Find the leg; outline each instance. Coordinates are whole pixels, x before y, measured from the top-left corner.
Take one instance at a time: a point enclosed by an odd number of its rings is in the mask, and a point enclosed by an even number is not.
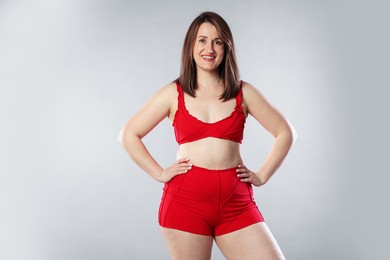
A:
[[[213,237],[211,236],[199,235],[174,229],[165,228],[161,227],[163,236],[167,245],[169,253],[170,253],[172,260],[209,260],[211,257],[211,253],[213,241]]]
[[[253,260],[263,259],[268,260],[281,260],[285,259],[277,243],[267,226],[264,222],[260,222],[241,229],[216,237],[216,243],[225,257],[229,260],[236,260],[240,259]]]

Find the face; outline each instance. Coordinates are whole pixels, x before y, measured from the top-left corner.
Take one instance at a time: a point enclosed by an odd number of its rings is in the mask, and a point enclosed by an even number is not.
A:
[[[222,61],[224,56],[224,45],[219,35],[215,26],[211,24],[206,22],[206,23],[201,24],[198,30],[194,45],[193,56],[195,62],[198,70],[202,70],[210,72],[215,72],[218,68]]]

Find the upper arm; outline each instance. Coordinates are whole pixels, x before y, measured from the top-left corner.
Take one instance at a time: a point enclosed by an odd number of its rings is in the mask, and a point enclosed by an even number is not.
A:
[[[292,127],[278,110],[270,104],[258,89],[248,83],[245,82],[242,87],[243,95],[243,100],[249,114],[255,118],[263,127],[275,137],[282,133],[288,133],[292,134]]]
[[[149,99],[143,107],[130,119],[122,130],[120,135],[118,139],[123,140],[127,136],[132,135],[137,137],[142,138],[147,134],[159,123],[166,117],[168,116],[175,101],[177,97],[176,85],[172,83],[166,86],[161,89]]]

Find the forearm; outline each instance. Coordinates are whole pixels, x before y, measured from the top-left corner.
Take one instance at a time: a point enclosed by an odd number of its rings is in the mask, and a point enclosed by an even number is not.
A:
[[[163,169],[151,155],[139,137],[135,135],[126,135],[126,137],[121,139],[120,141],[123,146],[134,162],[145,172],[152,177],[157,180],[163,170]]]
[[[272,176],[280,166],[288,153],[292,145],[294,140],[294,136],[292,132],[288,131],[284,133],[277,136],[269,154],[268,155],[263,165],[258,173],[260,177],[262,184],[266,184]]]

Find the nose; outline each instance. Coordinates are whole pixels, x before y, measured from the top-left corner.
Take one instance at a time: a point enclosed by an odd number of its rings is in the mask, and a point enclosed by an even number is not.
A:
[[[214,51],[214,45],[212,41],[209,41],[206,45],[206,50],[205,48],[206,52],[211,53],[215,52]]]

